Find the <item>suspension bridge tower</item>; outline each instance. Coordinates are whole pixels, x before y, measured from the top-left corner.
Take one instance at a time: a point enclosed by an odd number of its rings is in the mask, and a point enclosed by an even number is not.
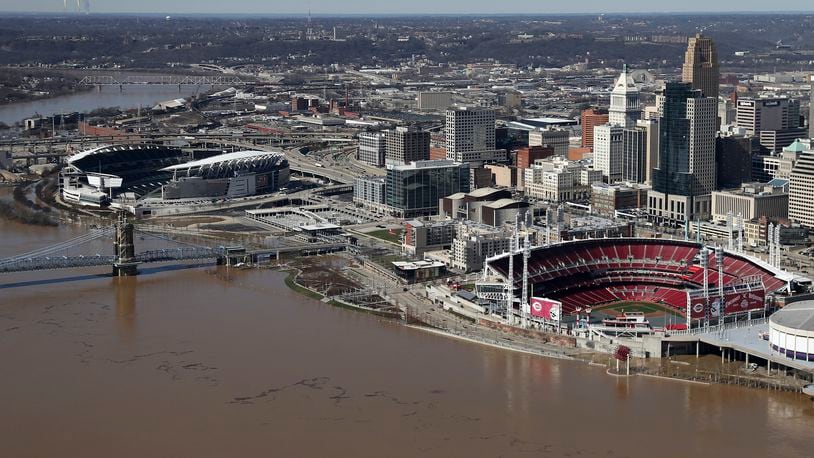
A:
[[[138,264],[135,258],[134,233],[134,226],[127,221],[125,212],[119,212],[117,222],[115,226],[115,236],[114,240],[115,256],[113,267],[113,276],[134,276],[138,274]]]

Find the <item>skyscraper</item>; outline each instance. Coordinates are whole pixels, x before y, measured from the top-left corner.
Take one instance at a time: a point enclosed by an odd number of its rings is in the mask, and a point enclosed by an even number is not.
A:
[[[505,160],[506,156],[505,150],[496,150],[495,125],[496,114],[493,109],[477,107],[455,107],[447,110],[445,128],[447,159],[459,162],[491,162],[499,160]]]
[[[702,96],[700,89],[695,91],[689,83],[667,83],[660,100],[659,143],[659,164],[653,171],[653,188],[648,194],[648,210],[651,216],[661,221],[674,222],[708,218],[711,210],[710,194],[715,188],[715,137],[717,118],[717,99]]]
[[[701,90],[703,97],[711,97],[717,100],[719,93],[720,74],[716,47],[713,41],[699,33],[695,37],[691,37],[689,40],[682,72],[683,82],[687,83],[691,83],[693,89]]]
[[[639,90],[629,73],[626,65],[625,65],[613,88],[611,95],[608,123],[594,128],[594,156],[595,168],[602,171],[609,184],[622,180],[627,175],[639,176],[638,172],[625,174],[625,152],[628,148],[624,140],[629,137],[624,135],[625,129],[634,129],[637,122],[641,117],[641,111]],[[642,145],[637,144],[632,147],[637,148]],[[635,139],[631,135],[630,139]],[[636,164],[640,164],[637,159]]]
[[[814,89],[812,89],[810,99],[810,106],[808,124],[809,122],[809,137],[814,139]],[[811,75],[810,78],[812,88],[814,88],[814,75]]]
[[[648,136],[648,131],[646,127],[637,127],[627,128],[623,130],[623,149],[622,162],[622,180],[637,183],[643,183],[646,179]]]
[[[430,133],[412,128],[402,127],[398,127],[394,130],[386,131],[386,165],[401,165],[416,161],[428,160],[429,156]]]
[[[803,150],[790,175],[788,216],[792,220],[810,228],[814,228],[814,151],[809,146]]]
[[[583,110],[581,114],[582,136],[581,146],[584,148],[589,148],[593,149],[594,141],[593,135],[595,126],[605,124],[609,122],[609,115],[606,110],[605,112],[595,108],[588,108],[590,109]]]
[[[608,183],[613,183],[622,180],[623,176],[623,154],[624,150],[623,137],[624,127],[609,123],[594,127],[594,169],[601,171]]]
[[[645,129],[646,135],[644,178],[644,183],[649,185],[652,184],[652,177],[653,169],[658,168],[659,152],[659,123],[657,117],[653,119],[642,119],[637,122],[637,127]]]
[[[363,132],[359,134],[358,159],[361,161],[379,167],[385,165],[386,145],[386,137],[384,133],[376,132]]]
[[[626,128],[631,128],[635,126],[637,120],[641,118],[641,111],[639,90],[629,73],[626,64],[622,72],[618,78],[611,93],[609,115],[608,123]]]
[[[761,97],[759,98],[740,98],[737,103],[736,126],[746,129],[746,134],[758,136],[762,147],[774,153],[778,153],[784,148],[792,144],[797,138],[805,138],[808,134],[808,130],[800,124],[800,100],[783,97]]]

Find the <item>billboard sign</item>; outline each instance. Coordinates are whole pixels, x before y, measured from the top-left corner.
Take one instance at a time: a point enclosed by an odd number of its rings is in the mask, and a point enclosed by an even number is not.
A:
[[[724,313],[728,315],[736,313],[745,312],[749,310],[753,310],[764,309],[765,299],[765,291],[761,289],[762,290],[750,291],[744,291],[727,293],[725,296],[725,302]]]
[[[709,299],[709,317],[714,318],[744,312],[751,310],[763,310],[765,307],[765,291],[762,289],[754,290],[739,290],[741,291],[729,290],[722,299],[715,290]],[[691,295],[689,311],[691,319],[702,319],[706,318],[706,309],[704,297]]]
[[[703,319],[707,317],[706,312],[705,300],[703,296],[691,298],[691,319]],[[717,296],[709,297],[709,317],[713,318],[717,318],[721,316],[723,300]]]
[[[530,307],[532,316],[552,321],[560,321],[562,310],[562,303],[560,302],[544,298],[532,297]]]
[[[701,319],[705,317],[705,300],[703,296],[693,297],[691,302],[690,309],[690,317],[693,319]]]

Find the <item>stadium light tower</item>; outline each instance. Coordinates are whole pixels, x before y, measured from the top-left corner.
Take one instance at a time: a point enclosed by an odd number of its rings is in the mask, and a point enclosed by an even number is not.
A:
[[[528,288],[529,290],[528,277],[528,264],[530,256],[530,248],[528,228],[524,226],[525,230],[523,252],[523,271],[522,294],[521,304],[523,321],[522,325],[524,328],[528,327],[529,315],[530,313]]]
[[[721,323],[723,319],[724,299],[724,288],[723,284],[724,274],[724,265],[725,257],[723,248],[719,246],[720,247],[716,247],[716,261],[718,272],[717,284],[718,292],[718,322]]]
[[[726,214],[727,233],[728,241],[728,249],[733,251],[734,245],[733,235],[732,233],[734,229],[733,226],[733,214],[731,211]]]
[[[705,313],[705,324],[708,328],[710,319],[709,306],[709,278],[708,269],[709,255],[709,251],[705,245],[700,251],[701,257],[701,264],[703,271],[703,290]]]
[[[509,325],[513,324],[513,312],[514,290],[514,253],[515,249],[514,240],[514,236],[511,236],[509,242],[509,259],[508,274],[506,286],[506,297],[507,301],[506,306],[506,321]]]

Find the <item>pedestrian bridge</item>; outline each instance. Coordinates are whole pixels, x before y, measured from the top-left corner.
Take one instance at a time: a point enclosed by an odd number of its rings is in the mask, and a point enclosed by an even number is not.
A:
[[[196,260],[215,260],[220,264],[228,264],[246,254],[242,247],[216,247],[198,246],[174,239],[171,235],[165,235],[135,230],[132,224],[127,223],[122,214],[117,223],[111,227],[93,228],[87,233],[70,240],[13,257],[0,260],[0,274],[18,272],[103,266],[112,266],[114,275],[137,275],[137,265],[151,263]],[[161,241],[173,246],[139,252],[134,251],[134,233],[139,233],[141,240]],[[93,252],[103,246],[104,240],[113,238],[113,254]]]

